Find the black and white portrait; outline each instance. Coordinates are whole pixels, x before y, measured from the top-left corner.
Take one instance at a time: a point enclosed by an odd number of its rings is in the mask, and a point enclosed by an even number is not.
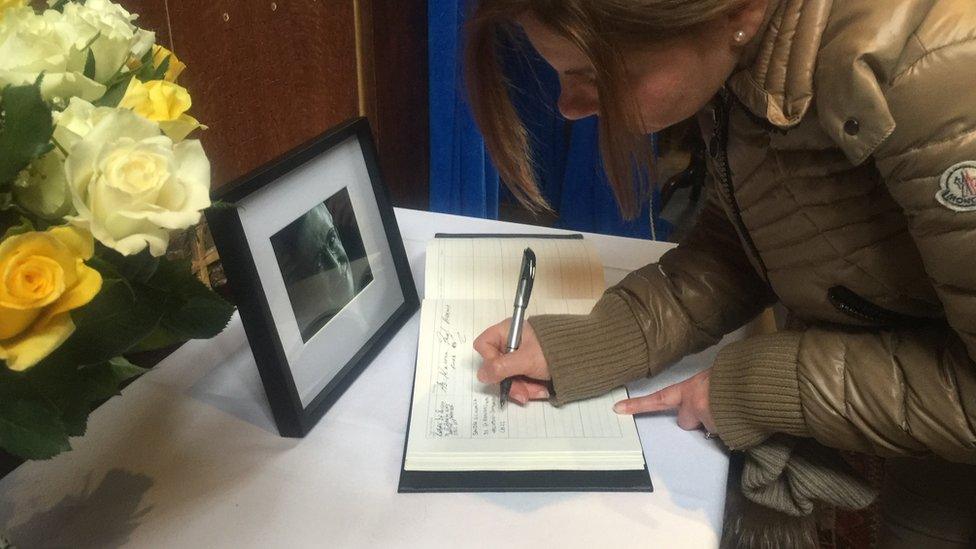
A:
[[[347,188],[343,188],[271,237],[272,246],[279,265],[303,341],[307,342],[374,279]]]

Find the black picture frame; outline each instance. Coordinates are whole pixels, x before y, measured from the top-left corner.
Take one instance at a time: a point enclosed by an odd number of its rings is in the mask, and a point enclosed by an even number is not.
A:
[[[388,193],[380,172],[375,145],[368,121],[364,118],[356,118],[343,123],[222,188],[215,198],[223,202],[223,206],[208,210],[206,216],[257,365],[280,436],[300,438],[307,434],[419,307],[420,302]],[[392,259],[403,300],[375,333],[363,341],[354,355],[307,405],[303,405],[258,269],[280,268],[280,265],[257,265],[247,238],[237,204],[256,192],[273,189],[277,185],[315,185],[314,181],[297,181],[283,177],[312,162],[349,139],[356,139],[361,148],[372,192]]]

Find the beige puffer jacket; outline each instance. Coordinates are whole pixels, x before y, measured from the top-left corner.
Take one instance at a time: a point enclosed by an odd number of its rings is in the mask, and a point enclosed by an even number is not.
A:
[[[936,454],[952,461],[976,463],[976,21],[976,1],[967,0],[780,0],[748,66],[733,74],[722,94],[698,117],[709,148],[712,200],[688,241],[608,291],[589,317],[545,316],[531,318],[550,366],[558,402],[595,395],[637,377],[651,375],[682,357],[713,344],[778,299],[800,322],[790,330],[740,341],[722,350],[714,364],[710,398],[720,436],[731,448],[750,448],[776,432],[812,437],[829,446],[887,456]]]

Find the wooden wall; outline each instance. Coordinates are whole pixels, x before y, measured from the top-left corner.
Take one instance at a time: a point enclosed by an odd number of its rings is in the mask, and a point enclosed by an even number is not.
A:
[[[210,128],[200,136],[213,163],[215,189],[342,121],[361,114],[369,117],[378,145],[383,172],[395,205],[426,209],[428,202],[427,14],[425,0],[120,0],[130,11],[140,14],[139,26],[157,31],[157,42],[172,49],[189,67],[180,80],[195,100],[191,113]]]

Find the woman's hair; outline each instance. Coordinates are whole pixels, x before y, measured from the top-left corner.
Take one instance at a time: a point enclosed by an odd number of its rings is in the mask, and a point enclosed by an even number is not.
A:
[[[744,0],[478,0],[468,22],[465,73],[473,114],[484,135],[486,144],[502,178],[520,201],[533,210],[549,209],[536,183],[526,129],[520,120],[509,94],[509,83],[504,74],[502,56],[504,48],[525,47],[525,40],[514,21],[521,16],[530,15],[570,42],[584,54],[594,67],[600,107],[600,147],[604,168],[621,211],[628,218],[635,218],[649,189],[651,149],[641,129],[640,112],[635,98],[624,93],[627,77],[623,54],[651,46],[658,41],[692,30],[740,6]]]

